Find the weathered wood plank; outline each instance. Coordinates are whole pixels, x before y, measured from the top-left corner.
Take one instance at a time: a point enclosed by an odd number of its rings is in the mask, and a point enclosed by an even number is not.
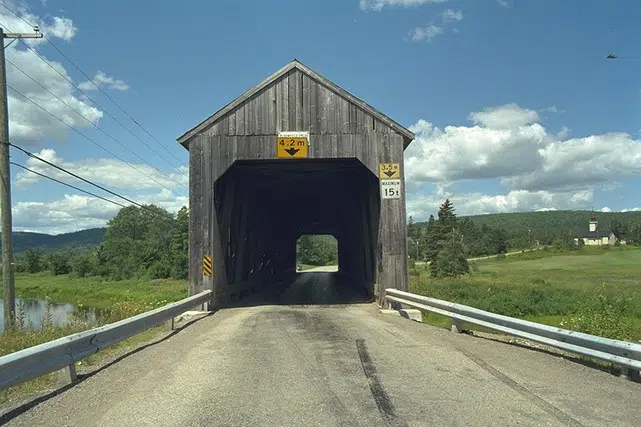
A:
[[[297,79],[298,73],[294,70],[289,74],[288,79],[288,98],[289,130],[294,131],[298,130],[297,123],[297,112],[298,100]]]
[[[268,94],[268,109],[267,113],[269,118],[268,121],[268,126],[265,127],[265,134],[277,134],[277,126],[276,105],[277,101],[276,96],[276,89],[275,85],[270,85]]]
[[[331,95],[330,91],[323,86],[319,85],[318,90],[320,110],[320,133],[325,134],[329,133],[331,128],[330,113],[334,111],[331,109]]]
[[[244,104],[245,114],[245,135],[253,135],[255,127],[255,123],[254,110],[251,101]]]
[[[198,260],[202,258],[202,242],[203,204],[202,199],[203,195],[202,190],[203,173],[202,162],[202,137],[197,137],[190,145],[190,195],[192,195],[190,199],[190,222],[189,235],[190,243],[189,247],[190,251],[190,293],[195,294],[200,292],[202,288],[202,273],[201,266]]]
[[[290,107],[289,106],[290,102],[289,93],[289,75],[284,75],[280,81],[280,84],[282,88],[282,117],[281,123],[283,131],[290,131],[289,116]]]
[[[304,102],[303,98],[304,94],[303,85],[302,73],[296,69],[295,74],[296,110],[295,108],[296,116],[296,130],[301,131],[305,130],[304,126],[303,115],[303,108]]]
[[[311,89],[312,83],[309,77],[306,75],[301,74],[302,84],[302,130],[310,131],[311,127]]]
[[[283,118],[283,90],[282,79],[278,79],[274,84],[275,97],[276,99],[275,108],[276,132],[281,132],[283,129],[282,116]]]
[[[363,110],[359,108],[356,108],[356,117],[357,125],[356,125],[358,134],[359,133],[365,133],[368,131],[366,121],[367,123],[367,117]]]
[[[236,127],[235,132],[230,134],[237,135],[244,135],[245,133],[245,109],[243,104],[236,109],[234,113],[235,115]]]
[[[255,127],[254,131],[251,135],[262,135],[264,128],[264,122],[267,121],[265,104],[267,101],[266,93],[263,91],[260,95],[255,97],[253,101],[255,118]]]
[[[310,133],[315,134],[320,132],[320,112],[318,94],[319,93],[318,82],[310,79],[310,88],[308,93],[310,100]]]
[[[212,143],[207,139],[201,138],[202,158],[202,168],[203,172],[202,177],[202,185],[203,203],[201,212],[202,218],[202,249],[203,255],[211,255],[212,249],[214,245],[213,240],[213,231],[211,225],[212,209],[205,208],[213,205],[213,198],[212,163],[208,160],[212,158]],[[213,289],[213,280],[208,276],[203,276],[202,290]]]

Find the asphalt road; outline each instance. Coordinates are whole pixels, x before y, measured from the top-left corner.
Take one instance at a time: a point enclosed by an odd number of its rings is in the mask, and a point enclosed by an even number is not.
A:
[[[286,300],[302,300],[295,295],[304,291],[307,298],[316,298],[323,292],[309,293],[308,286],[323,283],[336,302],[351,295],[330,273],[302,273],[292,287],[280,295],[285,299],[278,305],[258,305],[222,310],[188,326],[168,338],[131,354],[62,393],[7,421],[9,426],[401,426],[639,426],[641,418],[641,385],[548,353],[477,337],[457,334],[380,312],[374,304],[334,304],[318,306],[287,306]]]

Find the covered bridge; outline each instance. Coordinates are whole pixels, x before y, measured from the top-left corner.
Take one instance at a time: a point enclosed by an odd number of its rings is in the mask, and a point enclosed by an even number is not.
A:
[[[190,212],[189,246],[190,256],[189,291],[191,295],[206,289],[214,289],[214,304],[220,306],[251,289],[291,279],[295,272],[296,241],[302,234],[333,234],[338,241],[340,274],[346,276],[352,285],[363,288],[372,296],[386,287],[408,289],[405,197],[403,171],[403,151],[415,137],[413,133],[301,63],[294,60],[178,138],[179,143],[189,150],[190,184]]]

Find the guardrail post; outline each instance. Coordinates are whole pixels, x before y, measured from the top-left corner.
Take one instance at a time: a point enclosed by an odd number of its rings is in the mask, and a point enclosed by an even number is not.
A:
[[[74,383],[77,379],[76,365],[73,363],[68,365],[64,368],[58,371],[59,382],[63,385],[68,385]]]
[[[456,333],[462,333],[463,331],[462,326],[460,321],[456,319],[451,319],[451,332]]]
[[[627,380],[639,381],[641,378],[640,371],[635,370],[621,365],[619,377],[629,379]]]
[[[167,320],[165,324],[166,325],[166,329],[173,332],[175,324],[174,321],[175,318],[173,316],[172,318]]]

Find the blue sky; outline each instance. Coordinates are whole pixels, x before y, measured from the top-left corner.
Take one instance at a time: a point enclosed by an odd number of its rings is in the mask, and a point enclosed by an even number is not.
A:
[[[57,73],[17,41],[6,49],[7,59],[38,81],[47,91],[7,63],[8,83],[69,124],[75,132],[9,90],[11,141],[140,202],[155,203],[174,211],[187,202],[187,152],[175,143],[175,138],[295,57],[418,134],[406,154],[408,213],[420,220],[428,216],[446,196],[452,198],[459,214],[564,209],[627,210],[641,207],[638,188],[641,183],[641,49],[636,42],[640,39],[641,3],[620,0],[608,7],[605,2],[585,0],[464,0],[186,1],[138,1],[82,2],[67,0],[0,0],[27,21],[33,23],[145,129],[139,127],[45,40],[27,42],[58,69]],[[15,229],[56,233],[104,225],[117,211],[117,207],[13,168]],[[81,185],[13,149],[12,160],[74,184]],[[0,6],[0,24],[8,31],[30,31],[27,24]],[[111,152],[102,150],[76,132],[81,132]],[[611,62],[604,57],[613,52],[621,57]],[[81,88],[84,94],[73,87],[59,73]],[[73,106],[74,112],[49,92]],[[153,153],[141,140],[163,155]]]

